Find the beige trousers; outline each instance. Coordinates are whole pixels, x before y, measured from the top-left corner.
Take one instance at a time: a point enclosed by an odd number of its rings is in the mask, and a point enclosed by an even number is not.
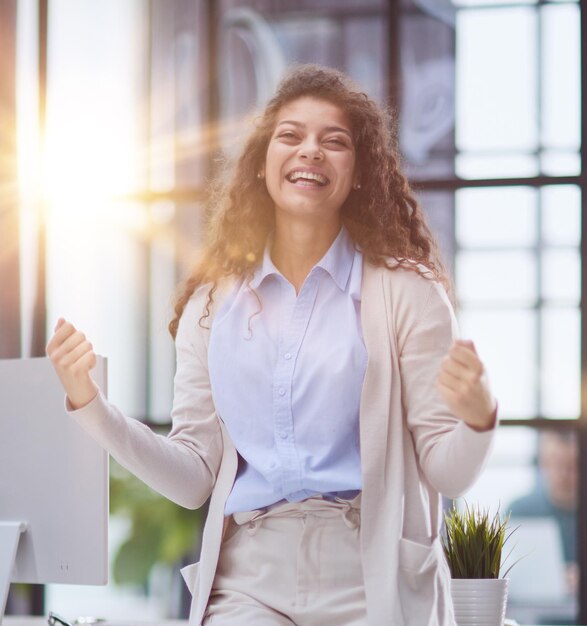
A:
[[[331,501],[316,496],[298,503],[285,503],[270,509],[234,514],[225,533],[216,574],[205,618],[203,624],[207,626],[292,626],[363,626],[366,621],[366,609],[359,543],[360,495],[352,501],[338,499]]]

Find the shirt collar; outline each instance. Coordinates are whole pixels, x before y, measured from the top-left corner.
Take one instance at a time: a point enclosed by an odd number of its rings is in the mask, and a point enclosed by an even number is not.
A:
[[[271,258],[270,253],[271,239],[270,237],[265,248],[262,262],[260,266],[258,266],[254,273],[253,277],[249,285],[254,289],[258,288],[261,283],[270,275],[280,275],[279,271],[275,266]]]
[[[355,253],[354,244],[346,229],[342,227],[337,237],[322,259],[315,266],[320,267],[328,272],[341,291],[345,290],[347,285],[353,263]]]
[[[320,267],[330,275],[340,290],[344,291],[347,285],[353,263],[355,252],[354,244],[344,225],[326,253],[318,263],[312,268]],[[270,253],[270,241],[265,248],[262,262],[256,270],[249,285],[255,290],[269,275],[282,275],[272,261]]]

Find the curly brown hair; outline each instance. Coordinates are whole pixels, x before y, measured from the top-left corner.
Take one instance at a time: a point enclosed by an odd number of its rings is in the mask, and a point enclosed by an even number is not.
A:
[[[360,188],[352,190],[341,208],[342,222],[365,259],[375,265],[391,267],[404,266],[422,273],[421,265],[450,290],[450,282],[441,260],[437,245],[428,227],[421,209],[400,169],[400,160],[393,117],[357,88],[346,75],[334,69],[315,65],[294,66],[278,85],[276,92],[257,121],[237,161],[231,178],[214,200],[207,243],[200,260],[183,286],[175,305],[175,316],[168,327],[175,339],[180,318],[187,303],[197,287],[209,283],[210,287],[204,318],[209,314],[209,308],[219,280],[228,276],[250,278],[262,258],[267,239],[274,227],[274,205],[265,184],[257,175],[264,167],[266,155],[280,109],[285,105],[302,97],[313,97],[336,105],[344,111],[350,124],[354,143]]]

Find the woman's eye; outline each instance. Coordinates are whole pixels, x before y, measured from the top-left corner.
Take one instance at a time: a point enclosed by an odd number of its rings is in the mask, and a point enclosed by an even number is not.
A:
[[[277,136],[280,138],[287,139],[295,139],[296,137],[294,133],[290,131],[286,131],[281,133]]]
[[[337,146],[341,146],[346,147],[347,143],[343,140],[338,138],[329,138],[326,143],[331,144]]]

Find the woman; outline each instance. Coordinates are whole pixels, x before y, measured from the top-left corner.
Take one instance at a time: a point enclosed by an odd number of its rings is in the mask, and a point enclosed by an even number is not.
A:
[[[64,386],[72,415],[120,462],[154,488],[181,505],[198,508],[211,496],[200,561],[183,573],[194,595],[190,622],[219,625],[240,624],[453,625],[448,572],[438,540],[442,493],[454,498],[469,487],[483,467],[496,425],[496,406],[472,342],[456,340],[454,315],[443,285],[448,283],[421,211],[399,169],[386,115],[339,72],[315,66],[300,66],[283,80],[249,139],[219,202],[206,250],[178,300],[170,329],[176,340],[177,360],[172,430],[166,439],[123,415],[100,395],[89,374],[95,358],[91,345],[72,325],[61,319],[47,349]]]

